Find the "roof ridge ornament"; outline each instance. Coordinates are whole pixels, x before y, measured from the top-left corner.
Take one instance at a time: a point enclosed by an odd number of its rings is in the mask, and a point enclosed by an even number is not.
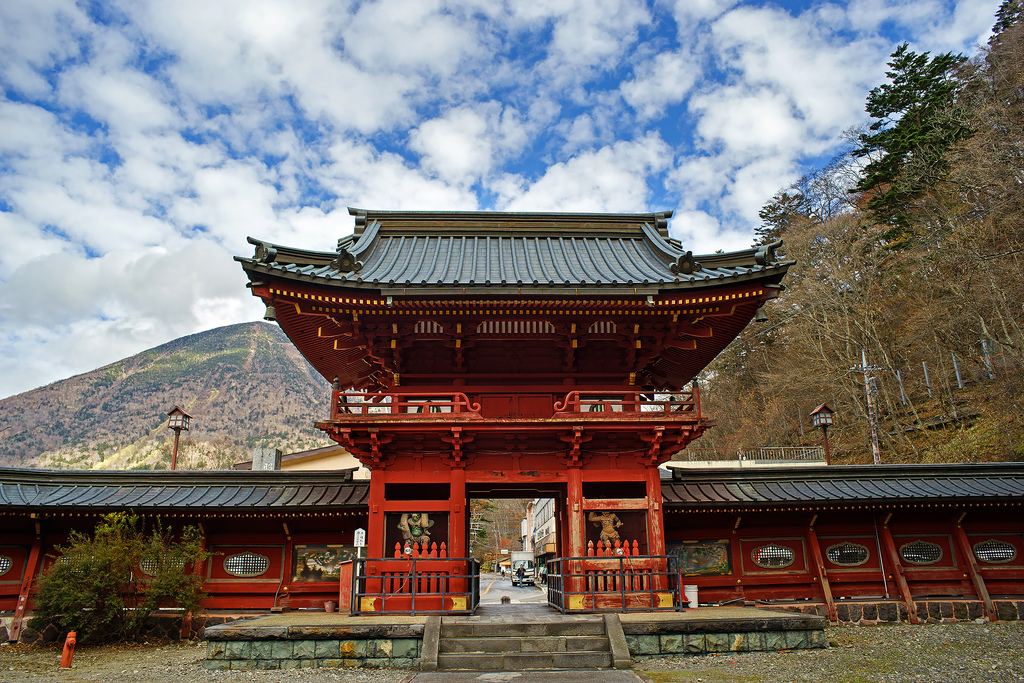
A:
[[[341,244],[341,240],[339,240],[338,251],[338,257],[333,260],[329,265],[337,271],[346,273],[361,270],[364,264],[362,260],[357,260],[353,254]]]
[[[702,266],[699,262],[695,261],[692,255],[692,251],[687,251],[677,257],[676,261],[669,266],[672,273],[677,274],[690,274],[702,271]]]
[[[275,263],[278,253],[276,248],[264,242],[255,242],[256,247],[254,255],[254,260],[263,263]]]
[[[783,241],[779,240],[774,242],[758,246],[754,256],[755,261],[758,265],[765,266],[774,264],[778,262],[776,253],[776,249],[781,248]]]

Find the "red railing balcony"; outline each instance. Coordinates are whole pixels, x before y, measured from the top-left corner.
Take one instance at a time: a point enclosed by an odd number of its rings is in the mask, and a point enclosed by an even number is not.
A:
[[[377,417],[392,416],[403,418],[430,420],[444,414],[454,414],[466,417],[479,417],[480,404],[472,403],[464,393],[396,393],[343,392],[336,389],[333,393],[331,416],[332,420],[346,419],[353,416]]]
[[[700,402],[699,387],[687,391],[670,394],[661,394],[647,395],[637,392],[574,391],[567,394],[564,400],[555,403],[555,418],[561,414],[584,415],[596,417],[621,418],[623,413],[662,417],[668,414],[686,414],[691,417],[700,417]]]

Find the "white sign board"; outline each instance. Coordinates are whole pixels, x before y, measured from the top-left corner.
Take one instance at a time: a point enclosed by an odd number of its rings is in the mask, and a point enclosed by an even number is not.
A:
[[[361,528],[355,530],[354,535],[354,545],[357,547],[366,547],[366,530]]]

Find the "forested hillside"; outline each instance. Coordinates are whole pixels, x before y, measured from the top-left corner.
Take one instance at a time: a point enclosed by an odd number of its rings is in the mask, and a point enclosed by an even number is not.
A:
[[[0,401],[0,465],[30,467],[126,469],[162,469],[170,465],[173,434],[167,427],[167,411],[177,404],[193,415],[192,430],[181,434],[179,468],[224,469],[246,458],[255,446],[279,447],[287,452],[326,445],[331,442],[312,426],[315,419],[327,413],[331,387],[309,365],[276,325],[254,322],[219,328],[182,338],[105,367]]]
[[[872,91],[865,105],[874,122],[865,130],[849,132],[849,151],[793,186],[781,190],[761,212],[760,244],[784,239],[784,257],[795,260],[781,298],[769,307],[770,322],[749,327],[704,373],[705,407],[720,424],[693,446],[724,449],[821,444],[821,432],[810,427],[809,411],[826,402],[838,413],[838,424],[830,432],[834,462],[867,463],[873,461],[863,358],[867,359],[882,462],[943,462],[1023,459],[1024,453],[1024,412],[1022,406],[1024,327],[1024,25],[1020,0],[1011,0],[1000,7],[993,39],[980,57],[969,61],[958,55],[917,54],[904,45],[894,51],[887,80]]]

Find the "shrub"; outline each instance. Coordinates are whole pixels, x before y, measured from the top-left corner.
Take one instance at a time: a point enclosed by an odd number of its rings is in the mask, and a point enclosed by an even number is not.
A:
[[[61,553],[40,580],[34,617],[29,625],[39,631],[51,623],[63,632],[76,631],[78,641],[125,640],[137,637],[146,617],[156,608],[175,606],[187,611],[196,612],[203,597],[202,580],[192,572],[194,563],[204,561],[208,555],[202,546],[201,532],[194,527],[186,527],[177,539],[158,522],[148,533],[139,517],[132,513],[120,512],[105,515],[92,534],[71,531],[67,546],[56,548]]]

